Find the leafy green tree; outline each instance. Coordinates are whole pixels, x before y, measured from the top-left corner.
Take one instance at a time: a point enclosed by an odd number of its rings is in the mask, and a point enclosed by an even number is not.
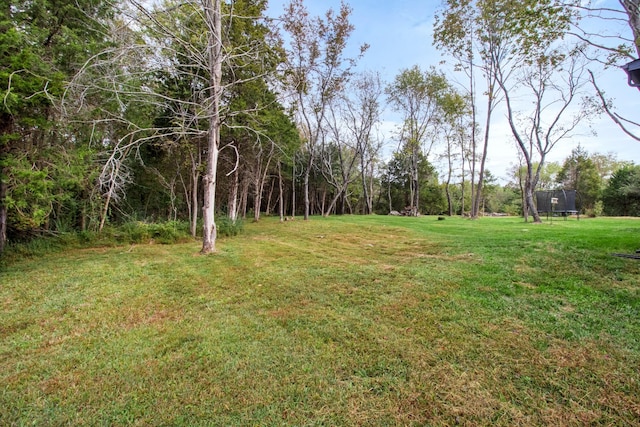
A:
[[[393,210],[407,213],[411,215],[416,215],[410,203],[413,196],[411,180],[414,179],[408,166],[411,161],[411,153],[404,151],[394,152],[393,158],[387,163],[381,185],[381,195],[376,206],[376,212],[386,214]],[[420,179],[419,186],[421,192],[418,213],[433,214],[439,214],[446,211],[446,199],[442,188],[439,184],[436,170],[424,154],[418,152],[418,175]]]
[[[498,179],[487,169],[485,169],[485,175],[483,179],[485,184],[483,194],[483,198],[481,201],[481,210],[483,214],[490,213],[498,212],[500,208],[495,197],[495,196],[501,186],[498,183]]]
[[[258,221],[261,215],[264,189],[266,182],[271,175],[278,175],[279,185],[283,185],[280,171],[283,164],[290,165],[294,154],[300,148],[301,142],[296,126],[291,117],[277,101],[275,95],[263,84],[262,90],[254,91],[239,99],[240,102],[251,101],[258,107],[256,111],[239,115],[231,119],[227,131],[223,133],[223,140],[229,137],[229,144],[237,144],[242,161],[238,165],[239,170],[233,173],[242,173],[251,181],[253,188],[253,208],[254,220]],[[229,198],[230,204],[228,210],[231,215],[238,200],[233,194]],[[238,180],[234,179],[230,189],[236,195],[237,191]]]
[[[443,115],[444,94],[450,91],[450,86],[444,75],[433,68],[426,72],[421,70],[417,65],[409,69],[402,70],[388,87],[386,91],[389,101],[394,109],[403,115],[403,122],[398,137],[399,141],[403,144],[403,150],[408,157],[409,188],[410,194],[409,207],[414,215],[418,214],[420,206],[420,162],[422,156],[428,157],[434,140],[428,138],[428,131],[437,125]]]
[[[556,180],[564,189],[570,189],[577,190],[581,204],[580,208],[585,211],[594,209],[596,202],[600,199],[603,183],[602,179],[596,164],[582,147],[579,146],[574,149],[569,157],[564,162],[562,168],[558,173]]]
[[[601,178],[603,182],[607,180],[612,176],[614,172],[623,167],[628,166],[632,166],[634,162],[621,160],[617,159],[616,154],[611,152],[606,154],[596,153],[592,153],[589,157],[595,164],[597,168]]]
[[[631,166],[625,166],[613,173],[603,193],[604,212],[608,215],[615,216],[640,216],[640,165],[633,165]]]
[[[50,227],[51,214],[55,213],[60,220],[78,199],[68,192],[78,190],[77,196],[86,196],[85,191],[82,176],[72,176],[89,172],[85,169],[72,166],[87,158],[86,141],[81,134],[73,134],[71,128],[62,129],[58,122],[59,116],[58,104],[65,88],[65,84],[91,54],[96,52],[104,40],[102,23],[112,15],[112,5],[107,2],[78,1],[22,0],[13,1],[1,0],[0,5],[0,75],[2,103],[0,107],[0,253],[6,244],[8,227],[14,231],[30,231]],[[64,170],[64,159],[69,161],[69,167]]]
[[[557,162],[548,162],[541,166],[537,163],[534,163],[534,168],[539,169],[540,171],[538,180],[536,190],[553,190],[559,185],[557,177],[563,167]],[[523,175],[524,177],[524,170]]]
[[[495,186],[490,193],[487,203],[490,207],[486,211],[493,213],[505,213],[509,215],[518,215],[522,213],[521,196],[517,188],[512,185],[506,185],[504,186]]]

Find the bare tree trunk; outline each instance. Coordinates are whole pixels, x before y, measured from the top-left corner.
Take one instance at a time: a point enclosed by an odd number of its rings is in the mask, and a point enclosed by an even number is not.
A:
[[[8,212],[6,204],[6,199],[8,190],[6,182],[3,181],[2,177],[5,176],[4,169],[0,173],[0,254],[2,254],[5,248],[7,240],[7,228]]]
[[[363,209],[363,214],[368,215],[372,213],[372,206],[371,197],[369,191],[366,173],[365,157],[364,153],[361,153],[361,177],[363,193],[364,204]]]
[[[262,198],[262,183],[260,171],[259,169],[254,172],[254,184],[253,182],[254,189],[253,194],[254,192],[254,198],[253,202],[254,206],[254,222],[258,222],[260,218],[260,214]]]
[[[336,193],[329,203],[328,208],[327,206],[325,210],[325,200],[326,190],[323,196],[323,200],[322,204],[323,216],[328,217],[331,213],[336,207],[339,200],[341,201],[341,211],[337,213],[341,214],[344,213],[344,198],[343,193],[341,189],[336,189]]]
[[[465,160],[466,162],[464,145],[461,145],[462,149],[461,164],[461,210],[460,215],[464,217],[465,207]]]
[[[453,216],[453,206],[450,188],[450,185],[452,173],[452,158],[451,153],[448,153],[448,163],[449,165],[447,178],[445,186],[445,191],[447,199],[449,216]]]
[[[273,159],[273,146],[268,155],[267,162],[263,170],[261,169],[262,157],[261,155],[257,158],[255,175],[254,188],[254,221],[259,221],[260,217],[262,201],[262,196],[271,160]]]
[[[200,143],[198,142],[196,149],[197,153],[190,152],[191,162],[191,205],[190,228],[191,235],[195,238],[197,235],[197,226],[199,206],[199,186],[200,174],[199,169],[202,159],[202,153],[200,149]]]
[[[209,144],[209,148],[206,173],[203,180],[204,186],[203,223],[203,246],[200,253],[207,254],[212,253],[216,251],[217,228],[215,222],[215,211],[216,183],[218,152],[218,136],[210,129]]]
[[[197,226],[199,206],[198,204],[199,200],[199,174],[200,173],[196,172],[192,174],[192,180],[191,201],[192,205],[190,229],[192,237],[196,237],[197,233]]]
[[[345,200],[344,205],[345,203],[347,210],[348,208],[349,215],[352,215],[353,213],[353,208],[350,200],[348,196],[348,195],[345,194],[344,199]],[[344,213],[344,208],[343,211]]]
[[[311,168],[313,163],[313,157],[311,153],[309,155],[309,160],[306,169],[304,173],[304,220],[308,220],[310,213],[310,204],[309,185]]]
[[[181,184],[185,202],[187,206],[187,216],[190,222],[190,229],[192,236],[195,230],[191,227],[193,210],[191,195],[192,184],[191,179],[191,174],[193,171],[193,167],[189,175],[189,186],[185,181],[183,174],[181,172],[178,176]]]
[[[529,156],[524,156],[527,164],[527,172],[524,189],[525,189],[524,196],[526,206],[525,221],[529,220],[528,219],[528,214],[531,214],[534,223],[540,223],[541,219],[535,207],[533,199],[533,195],[535,183],[535,180],[533,176],[533,163]]]
[[[474,201],[476,197],[476,187],[475,189],[476,173],[475,169],[476,167],[476,159],[475,161],[476,153],[476,145],[475,141],[472,151],[471,173],[470,182],[470,187],[471,192],[470,196],[471,200],[471,205],[469,215],[470,219],[474,217],[474,211],[473,209],[474,205]]]
[[[117,153],[120,152],[120,148],[116,147],[113,153],[103,168],[103,175],[110,166],[112,171],[109,174],[109,188],[101,215],[99,227],[99,233],[103,230],[111,201],[118,188],[118,180],[120,176],[120,171],[123,163],[126,159],[130,151],[131,145],[130,143],[124,150],[118,159]]]
[[[203,244],[201,253],[206,254],[215,252],[216,246],[217,231],[215,220],[216,179],[219,150],[219,134],[220,128],[219,105],[221,94],[222,56],[221,12],[221,0],[205,0],[205,13],[208,30],[208,49],[210,73],[210,88],[209,123],[207,159],[207,169],[204,178],[203,234]]]
[[[279,161],[277,165],[278,177],[279,199],[279,210],[280,222],[284,222],[284,194],[282,174],[281,167],[281,162]]]
[[[275,178],[272,178],[274,179],[270,179],[271,183],[268,196],[267,199],[267,206],[265,210],[265,214],[268,216],[270,215],[272,207],[272,200],[276,182]]]
[[[233,173],[233,178],[229,194],[228,211],[228,216],[232,223],[236,222],[238,214],[238,208],[239,182],[239,171],[236,169]]]
[[[242,214],[242,218],[245,219],[246,217],[248,206],[248,200],[249,188],[251,183],[249,179],[246,177],[242,180],[242,189],[241,196],[240,200],[241,200],[239,212],[243,213]]]
[[[108,212],[108,210],[113,192],[114,185],[112,185],[108,193],[101,213],[101,217],[99,227],[99,233],[103,230]]]
[[[373,209],[374,187],[374,163],[375,162],[371,161],[369,178],[368,182],[369,188],[369,197],[368,202],[367,200],[368,206],[369,214],[373,214]]]
[[[176,204],[177,196],[175,186],[176,188],[176,177],[174,177],[173,180],[168,183],[169,187],[168,189],[170,193],[170,203],[168,215],[168,221],[176,221],[177,217],[177,209]]]
[[[291,214],[292,218],[295,218],[296,210],[297,206],[296,205],[296,184],[295,186],[296,180],[296,158],[295,154],[294,154],[292,170],[292,184],[291,205]]]
[[[417,147],[413,147],[410,162],[411,162],[410,181],[410,206],[411,216],[417,216],[419,208],[419,190],[418,186],[419,182],[418,163],[418,151]]]
[[[324,207],[326,206],[327,202],[327,187],[322,186],[322,197],[320,200],[320,213],[322,214],[324,211]]]
[[[470,92],[471,101],[470,99],[472,118],[472,152],[471,154],[472,158],[471,162],[470,191],[471,191],[470,198],[471,202],[470,217],[474,216],[473,208],[476,195],[475,183],[476,175],[477,142],[477,133],[476,126],[477,112],[476,103],[475,84],[473,60],[469,61],[470,67],[469,75],[470,85]],[[463,173],[463,186],[462,195],[463,195],[461,216],[464,216],[464,170]],[[463,166],[464,164],[464,153],[463,155]],[[488,120],[486,124],[490,124]],[[473,44],[473,37],[472,39],[471,38]]]
[[[393,209],[391,191],[391,181],[389,177],[388,181],[387,192],[389,208],[389,211],[390,213]]]
[[[480,170],[477,179],[477,188],[474,194],[473,202],[471,213],[471,218],[477,218],[480,206],[480,201],[483,197],[482,195],[484,179],[484,173],[488,149],[490,125],[493,107],[493,102],[492,94],[488,94],[488,98],[487,107],[488,108],[486,117],[483,150],[480,165]]]
[[[527,171],[527,176],[525,180],[523,195],[523,213],[524,221],[528,223],[529,214],[532,213],[529,196],[530,192],[531,194],[530,187],[531,185],[529,175],[528,177],[529,171]],[[535,217],[534,218],[534,222],[536,222]]]

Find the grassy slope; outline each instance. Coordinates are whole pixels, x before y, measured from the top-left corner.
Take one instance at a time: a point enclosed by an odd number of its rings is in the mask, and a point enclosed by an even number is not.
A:
[[[0,424],[277,425],[544,425],[598,424],[629,425],[640,423],[640,261],[610,257],[610,252],[630,252],[640,246],[640,220],[617,219],[557,220],[552,224],[532,225],[510,217],[475,221],[454,218],[339,217],[279,223],[271,219],[247,225],[244,236],[220,242],[220,253],[208,257],[198,256],[198,243],[79,250],[13,263],[0,274]]]

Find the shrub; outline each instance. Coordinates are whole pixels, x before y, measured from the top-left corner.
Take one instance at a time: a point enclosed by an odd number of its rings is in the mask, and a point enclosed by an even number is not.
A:
[[[120,243],[145,243],[154,242],[164,244],[170,244],[191,239],[188,223],[177,221],[171,221],[159,223],[150,223],[139,221],[131,221],[115,229],[115,239]]]
[[[230,220],[227,216],[220,216],[216,219],[217,233],[218,237],[230,237],[235,236],[241,233],[243,229],[243,223],[241,219],[237,219],[235,222]]]

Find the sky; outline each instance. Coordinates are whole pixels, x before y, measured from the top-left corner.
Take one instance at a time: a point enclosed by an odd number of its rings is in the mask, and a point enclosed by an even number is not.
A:
[[[355,28],[349,42],[348,55],[355,56],[361,45],[366,43],[370,46],[358,65],[360,71],[378,71],[384,82],[389,83],[403,70],[417,65],[424,71],[433,66],[443,70],[453,84],[464,81],[464,74],[453,72],[443,60],[449,60],[432,46],[434,17],[441,4],[439,0],[345,0],[352,8],[351,21]],[[547,161],[561,163],[579,144],[589,153],[614,154],[618,159],[640,164],[640,143],[625,135],[608,116],[603,115],[583,124],[575,137],[560,142],[547,156]],[[488,169],[505,184],[509,179],[508,171],[517,161],[517,149],[506,119],[505,109],[499,108],[493,115],[487,162]],[[640,104],[640,91],[627,85],[626,72],[613,67],[598,73],[598,83],[608,96],[613,98],[614,106],[623,116],[637,121]],[[397,142],[393,140],[393,133],[401,121],[401,116],[387,107],[382,116],[381,131],[387,143],[386,152],[390,154],[397,146]],[[341,0],[305,0],[305,4],[312,16],[322,16],[330,8],[338,11]],[[287,0],[269,0],[269,15],[280,16]],[[601,4],[616,3],[616,0],[601,0]],[[605,32],[606,28],[594,28],[595,32]],[[599,21],[596,25],[606,25]],[[433,164],[438,162],[432,157]]]

